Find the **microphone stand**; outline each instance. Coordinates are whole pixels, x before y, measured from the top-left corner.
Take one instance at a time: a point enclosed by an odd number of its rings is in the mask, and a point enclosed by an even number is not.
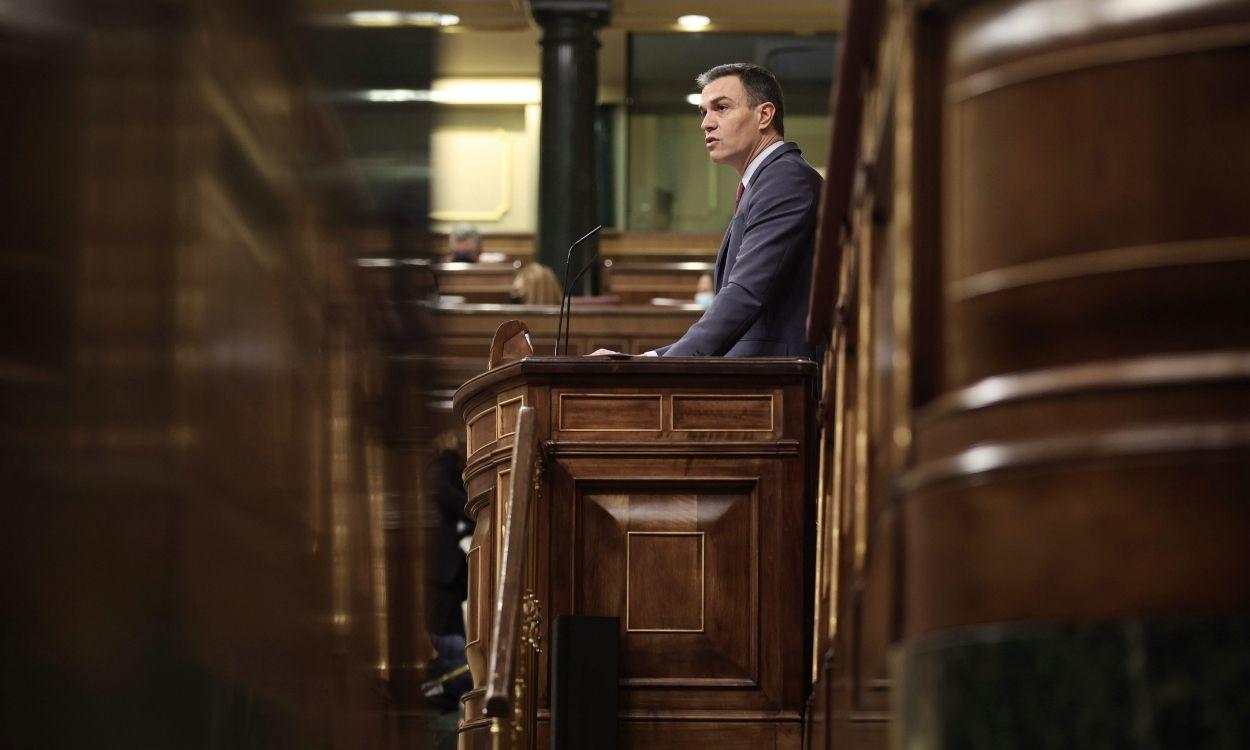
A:
[[[589,261],[581,268],[570,283],[570,290],[591,267],[597,263],[599,256],[598,249]],[[564,327],[564,354],[567,355],[568,341],[569,333],[571,329],[571,296],[568,303],[568,313]],[[557,339],[557,349],[559,346],[559,339]]]
[[[571,287],[568,276],[574,249],[584,241],[601,230],[604,225],[599,225],[571,244],[568,250],[564,272],[563,296],[560,307],[554,355],[559,357],[561,334],[564,327],[566,304],[571,315],[571,302],[569,298]],[[573,283],[582,275],[579,273]],[[564,332],[567,340],[567,331]]]

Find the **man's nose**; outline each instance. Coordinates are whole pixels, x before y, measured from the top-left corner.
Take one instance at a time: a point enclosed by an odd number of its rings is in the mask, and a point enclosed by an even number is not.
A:
[[[712,117],[712,115],[709,111],[704,117],[701,123],[701,128],[709,132],[716,127]]]

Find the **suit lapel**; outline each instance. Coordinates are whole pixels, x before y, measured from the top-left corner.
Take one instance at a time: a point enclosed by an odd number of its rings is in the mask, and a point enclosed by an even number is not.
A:
[[[746,211],[751,199],[753,186],[758,179],[760,174],[765,168],[784,154],[793,151],[799,151],[797,144],[790,142],[784,142],[764,159],[752,174],[750,182],[745,188],[737,209],[724,236],[717,258],[714,279],[714,291],[719,292],[723,284],[727,269],[735,223],[740,215]]]
[[[784,142],[779,146],[764,159],[752,174],[750,182],[746,186],[741,200],[739,204],[738,212],[745,210],[753,191],[753,187],[758,180],[761,173],[772,163],[783,155],[792,151],[799,151],[797,144],[790,142]]]

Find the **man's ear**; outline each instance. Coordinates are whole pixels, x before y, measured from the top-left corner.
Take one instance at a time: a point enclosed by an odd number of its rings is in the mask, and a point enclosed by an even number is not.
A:
[[[776,111],[776,107],[774,103],[770,102],[763,102],[758,106],[759,128],[763,132],[771,127]]]

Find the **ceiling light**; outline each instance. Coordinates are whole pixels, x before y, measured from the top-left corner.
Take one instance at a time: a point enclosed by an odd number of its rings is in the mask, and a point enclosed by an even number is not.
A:
[[[364,97],[367,101],[374,102],[397,103],[430,101],[434,98],[429,90],[407,89],[374,89],[365,92]]]
[[[701,95],[698,93],[692,93],[687,95],[685,99],[687,103],[696,106],[701,106]]]
[[[513,105],[536,104],[541,101],[541,82],[536,78],[467,79],[463,78],[448,78],[435,80],[430,95],[430,100],[442,104],[467,105]]]
[[[710,18],[702,15],[683,15],[677,19],[678,25],[687,30],[694,31],[703,29],[710,24]]]
[[[399,25],[403,20],[403,15],[395,11],[356,11],[347,14],[349,22],[359,26],[392,26]]]
[[[406,19],[409,24],[421,26],[453,26],[459,24],[460,18],[453,14],[446,14],[434,12],[417,12],[406,14]]]

